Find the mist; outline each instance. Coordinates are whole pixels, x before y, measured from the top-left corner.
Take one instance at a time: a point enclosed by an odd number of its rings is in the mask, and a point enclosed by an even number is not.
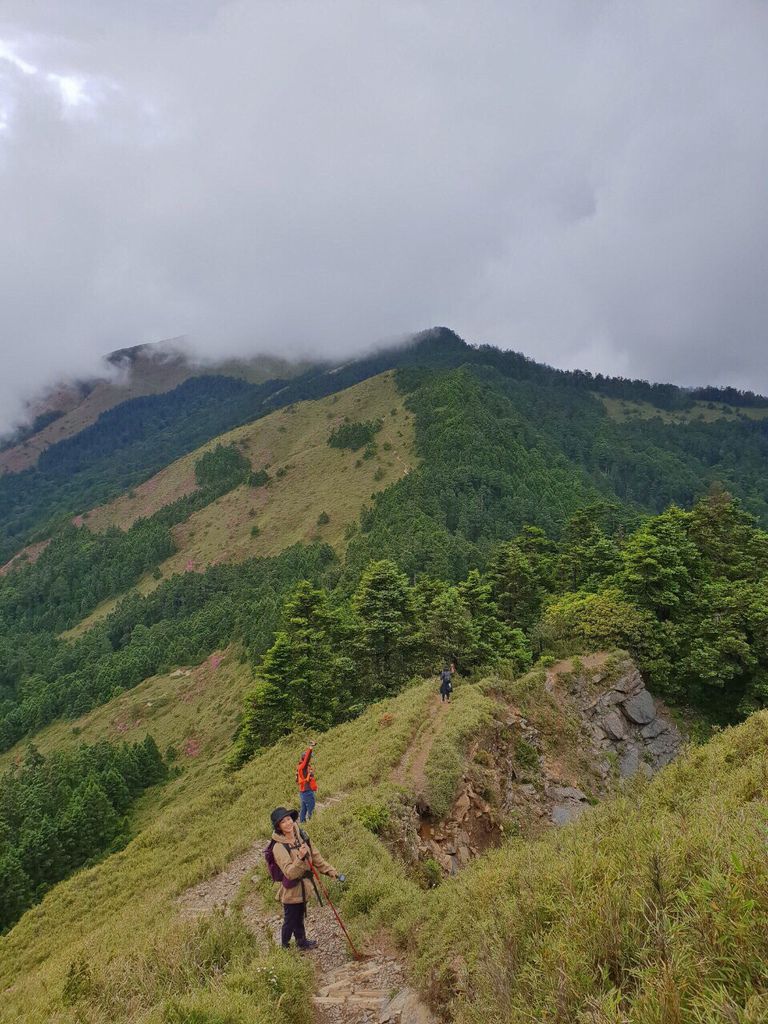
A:
[[[0,16],[0,216],[5,244],[0,276],[0,431],[20,417],[24,399],[54,381],[93,373],[109,350],[183,335],[196,353],[209,359],[264,351],[286,356],[347,357],[378,342],[444,323],[467,339],[513,348],[551,364],[688,384],[719,383],[768,392],[764,338],[768,314],[768,208],[764,196],[768,157],[768,9],[762,2],[693,0],[676,3],[595,0],[503,3],[252,0],[95,4],[82,0],[5,0]]]

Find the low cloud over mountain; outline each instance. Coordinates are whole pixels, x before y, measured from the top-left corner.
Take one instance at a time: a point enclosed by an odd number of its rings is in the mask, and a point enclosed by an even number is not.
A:
[[[517,348],[551,363],[691,383],[725,383],[767,391],[768,372],[761,348],[768,315],[768,209],[763,198],[768,140],[768,12],[757,2],[662,2],[447,3],[288,2],[101,3],[6,0],[0,13],[0,216],[5,242],[0,284],[2,356],[0,429],[18,416],[23,395],[65,374],[87,373],[109,349],[182,334],[208,356],[259,350],[344,355],[382,339],[445,322],[470,339]]]

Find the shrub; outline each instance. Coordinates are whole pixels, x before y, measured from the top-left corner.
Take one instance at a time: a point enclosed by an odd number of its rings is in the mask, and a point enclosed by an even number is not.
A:
[[[270,481],[270,477],[265,468],[259,469],[261,470],[251,472],[248,481],[249,485],[254,488],[264,486]]]
[[[381,428],[382,424],[381,419],[367,421],[355,421],[345,422],[331,432],[327,442],[329,446],[341,449],[346,449],[355,451],[371,443],[375,435]]]
[[[432,858],[428,858],[420,864],[417,871],[417,875],[419,883],[423,888],[429,889],[436,888],[441,882],[443,878],[443,874],[439,864]]]
[[[357,809],[356,816],[361,823],[370,831],[377,835],[382,835],[386,830],[390,823],[390,810],[384,805],[363,805]]]

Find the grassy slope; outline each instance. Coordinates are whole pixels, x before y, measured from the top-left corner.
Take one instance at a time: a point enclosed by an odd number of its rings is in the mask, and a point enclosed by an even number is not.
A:
[[[22,443],[0,453],[0,472],[18,472],[35,464],[41,452],[52,445],[79,432],[96,421],[102,413],[120,403],[143,395],[158,394],[172,389],[192,376],[212,374],[240,377],[256,384],[274,377],[292,377],[306,368],[306,364],[291,364],[275,357],[259,356],[249,360],[230,360],[221,364],[197,365],[161,345],[149,346],[135,356],[129,372],[112,378],[97,380],[91,391],[82,398],[75,387],[63,387],[44,400],[36,411],[40,412],[52,408],[64,409],[63,415]]]
[[[692,409],[684,411],[671,411],[662,409],[647,402],[618,399],[596,395],[603,403],[610,417],[622,422],[634,419],[648,419],[659,418],[665,423],[710,422],[721,419],[736,421],[742,416],[751,419],[764,419],[768,417],[768,408],[741,407],[736,409],[723,403],[696,401]]]
[[[100,740],[136,742],[150,732],[164,753],[170,745],[178,752],[178,766],[196,771],[203,765],[219,762],[228,753],[244,694],[253,682],[250,667],[241,663],[235,652],[227,650],[213,655],[198,666],[152,677],[106,704],[95,709],[75,721],[56,721],[36,733],[31,742],[44,754],[82,742],[93,743]],[[0,773],[23,758],[30,740],[26,739],[0,755]]]
[[[768,859],[766,852],[768,761],[768,712],[762,712],[701,748],[693,749],[649,783],[639,783],[571,826],[534,842],[516,842],[475,863],[453,885],[442,886],[427,908],[414,944],[419,978],[452,1019],[463,1024],[495,1024],[577,1022],[584,1024],[702,1024],[719,1021],[752,1024],[768,1019]]]
[[[242,997],[238,979],[247,970],[247,985],[254,986],[258,966],[270,963],[279,974],[287,957],[248,936],[236,923],[215,920],[203,937],[196,925],[180,921],[174,898],[192,884],[211,875],[267,831],[268,813],[276,804],[294,802],[293,781],[298,739],[276,745],[233,777],[225,777],[215,761],[193,776],[188,772],[144,797],[140,817],[147,827],[126,849],[59,885],[0,942],[0,1021],[40,1021],[161,1021],[168,998],[213,1000],[219,1012],[235,1012]],[[316,755],[323,796],[344,789],[370,800],[373,786],[397,763],[418,726],[434,686],[427,684],[410,689],[396,699],[377,705],[356,721],[323,736]],[[373,922],[403,915],[414,885],[400,881],[398,869],[378,842],[353,815],[354,797],[325,812],[314,830],[322,849],[355,875],[347,899],[350,914],[378,907]],[[72,1006],[67,980],[81,958],[88,961],[86,995]],[[294,1014],[290,998],[276,1019],[306,1020],[307,994],[303,989]],[[262,1021],[259,1004],[252,991],[247,1015],[213,1020]],[[198,953],[201,945],[217,955],[207,960]],[[367,874],[361,862],[371,860],[376,873]],[[274,1006],[267,991],[263,996],[265,1012]],[[214,995],[202,991],[213,985]]]
[[[360,823],[372,809],[397,798],[391,776],[434,703],[432,680],[369,709],[360,719],[324,734],[317,751],[322,796],[345,791],[348,797],[312,822],[317,844],[351,879],[341,905],[356,937],[385,926],[408,945],[419,982],[450,1019],[466,1024],[536,1021],[590,1024],[703,1024],[716,1021],[756,1024],[768,1014],[768,864],[764,849],[768,820],[768,711],[690,752],[650,783],[640,782],[573,825],[533,841],[516,839],[430,892],[418,888],[379,840]],[[301,737],[280,742],[231,778],[221,771],[226,715],[190,700],[176,722],[160,708],[147,724],[168,742],[190,725],[210,736],[198,760],[180,759],[181,775],[142,799],[135,826],[144,828],[128,848],[58,886],[0,942],[0,1020],[92,1024],[103,1021],[158,1024],[186,1020],[245,1022],[308,1021],[310,979],[299,963],[246,932],[236,915],[199,925],[181,919],[174,899],[189,886],[212,875],[266,832],[265,818],[272,805],[293,802],[293,771]],[[462,772],[461,749],[493,717],[492,693],[514,701],[539,725],[554,724],[555,708],[543,698],[534,674],[517,683],[495,677],[480,686],[459,686],[447,713],[435,720],[436,735],[425,767],[434,796],[447,794]],[[234,657],[216,670],[216,694],[234,693],[242,683]],[[83,737],[97,738],[121,713],[121,698],[83,727]],[[270,970],[277,981],[261,984]]]
[[[178,551],[160,567],[163,577],[223,561],[240,561],[250,557],[273,555],[299,541],[323,540],[343,550],[346,529],[356,522],[370,496],[409,472],[415,461],[413,446],[413,416],[405,410],[391,372],[383,373],[328,398],[301,403],[224,434],[177,461],[128,494],[88,514],[83,521],[91,529],[105,529],[112,524],[126,529],[138,516],[147,515],[195,488],[194,464],[202,452],[221,443],[238,445],[257,470],[269,465],[270,485],[258,489],[243,485],[192,516],[172,531]],[[372,459],[362,459],[362,453],[332,449],[326,444],[329,433],[346,416],[353,420],[382,418],[383,427],[376,437],[379,453]],[[115,608],[118,598],[105,602],[67,635],[77,635]],[[148,575],[139,585],[140,592],[148,593],[158,582]],[[325,511],[330,521],[322,527],[317,524],[318,515]],[[255,525],[259,535],[251,535]]]

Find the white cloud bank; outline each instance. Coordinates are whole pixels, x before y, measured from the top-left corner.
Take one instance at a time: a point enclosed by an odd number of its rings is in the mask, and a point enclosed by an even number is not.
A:
[[[5,244],[0,272],[0,427],[14,418],[24,394],[66,373],[85,373],[109,349],[185,334],[207,355],[263,350],[345,355],[373,342],[442,322],[469,339],[512,347],[551,363],[689,383],[728,383],[767,392],[768,144],[768,7],[757,0],[682,0],[677,4],[623,0],[368,2],[364,0],[195,0],[175,3],[5,0],[0,15],[0,219]]]

